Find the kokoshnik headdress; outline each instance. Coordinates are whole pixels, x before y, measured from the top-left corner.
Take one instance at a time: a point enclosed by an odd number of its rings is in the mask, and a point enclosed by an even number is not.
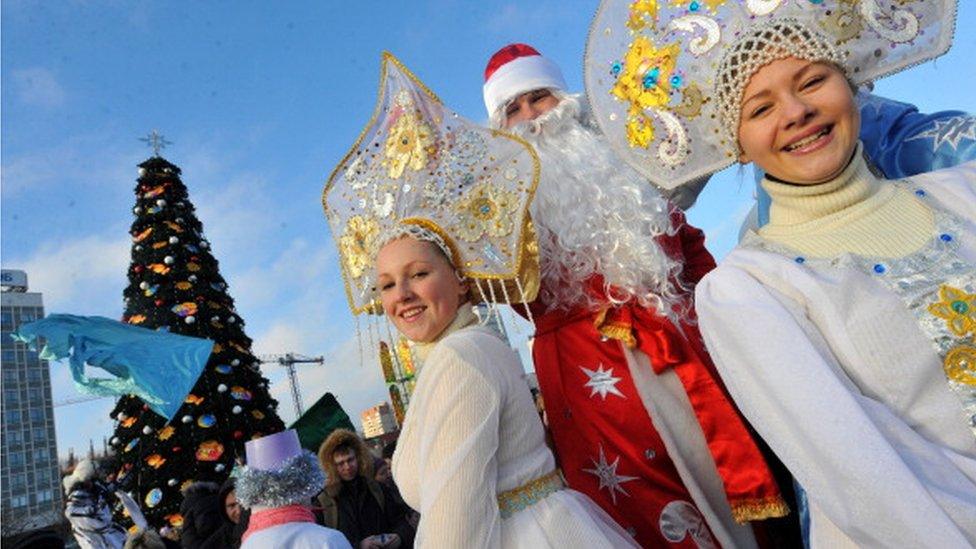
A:
[[[589,31],[584,68],[586,90],[596,120],[616,151],[632,166],[660,187],[673,188],[731,165],[738,157],[737,135],[741,97],[748,80],[756,71],[773,60],[791,56],[812,61],[830,62],[840,66],[855,85],[866,83],[942,55],[951,46],[957,0],[603,0]]]
[[[353,313],[382,313],[376,287],[374,262],[380,247],[394,238],[408,235],[436,243],[451,260],[460,275],[471,280],[475,300],[493,303],[529,303],[538,292],[538,248],[527,210],[539,179],[539,161],[532,147],[516,136],[478,126],[445,107],[438,97],[389,52],[382,55],[379,97],[373,116],[351,149],[328,178],[322,202],[338,249],[348,300]]]

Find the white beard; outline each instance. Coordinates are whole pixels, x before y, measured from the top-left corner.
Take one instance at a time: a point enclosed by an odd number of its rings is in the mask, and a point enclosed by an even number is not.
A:
[[[618,304],[636,300],[640,305],[670,314],[678,298],[674,283],[682,265],[667,255],[656,240],[656,236],[675,233],[670,218],[672,206],[651,184],[616,156],[606,140],[589,120],[577,96],[565,96],[553,110],[534,120],[517,124],[508,130],[532,144],[541,160],[540,178],[531,212],[539,238],[542,285],[540,300],[550,310],[582,306],[596,308],[608,302]],[[605,297],[600,299],[589,294],[587,281],[594,273],[603,276]]]

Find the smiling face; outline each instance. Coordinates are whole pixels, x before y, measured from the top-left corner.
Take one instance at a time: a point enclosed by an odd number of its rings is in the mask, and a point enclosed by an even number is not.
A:
[[[560,100],[547,89],[537,89],[520,95],[505,106],[504,117],[505,122],[504,127],[509,128],[518,123],[523,121],[532,120],[548,112],[553,108],[558,105]]]
[[[468,289],[467,283],[459,280],[452,265],[435,244],[408,237],[403,237],[388,243],[381,249],[377,257],[378,286],[384,311],[387,316],[404,336],[414,342],[433,342],[454,319]]]
[[[836,176],[847,166],[857,145],[860,121],[852,90],[843,73],[833,65],[807,61],[790,57],[770,62],[752,76],[743,94],[738,138],[742,152],[740,162],[753,162],[775,178],[795,184],[813,184],[825,182]]]

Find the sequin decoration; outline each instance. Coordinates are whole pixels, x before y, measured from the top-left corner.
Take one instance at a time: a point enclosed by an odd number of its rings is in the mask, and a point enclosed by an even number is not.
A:
[[[971,387],[976,387],[976,347],[968,344],[961,344],[949,350],[944,360],[944,369],[948,378],[953,381]]]
[[[417,171],[421,170],[426,165],[433,142],[432,138],[433,130],[416,114],[416,108],[408,94],[404,93],[397,97],[397,107],[401,109],[401,113],[390,128],[385,145],[385,154],[389,177],[396,179],[401,177],[407,167]]]
[[[379,227],[374,219],[362,216],[353,216],[348,221],[345,232],[340,238],[340,246],[343,256],[346,260],[346,265],[349,276],[359,279],[371,265],[371,254],[376,242],[379,232]]]
[[[147,507],[152,508],[156,507],[163,499],[163,495],[162,491],[158,488],[153,488],[145,495],[144,501]]]
[[[479,240],[485,234],[493,236],[506,236],[514,230],[514,220],[517,216],[518,196],[513,192],[506,191],[491,185],[486,181],[471,189],[458,201],[455,210],[459,218],[459,224],[457,228],[457,237],[472,242]]]
[[[946,324],[955,335],[961,337],[968,337],[976,334],[976,294],[970,294],[960,289],[945,284],[939,287],[939,301],[928,306],[928,310],[934,315],[945,320]]]

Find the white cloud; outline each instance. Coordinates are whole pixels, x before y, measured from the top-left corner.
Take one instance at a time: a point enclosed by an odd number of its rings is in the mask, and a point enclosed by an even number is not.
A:
[[[24,69],[15,70],[11,72],[12,83],[21,101],[29,105],[51,108],[59,107],[64,104],[67,95],[52,71],[39,67]]]
[[[97,314],[112,317],[119,316],[122,310],[122,291],[127,283],[126,273],[130,261],[129,238],[124,233],[118,238],[95,235],[64,241],[46,241],[36,248],[31,255],[22,260],[4,258],[5,267],[22,269],[28,273],[30,289],[43,294],[46,312],[69,312],[77,314]]]

